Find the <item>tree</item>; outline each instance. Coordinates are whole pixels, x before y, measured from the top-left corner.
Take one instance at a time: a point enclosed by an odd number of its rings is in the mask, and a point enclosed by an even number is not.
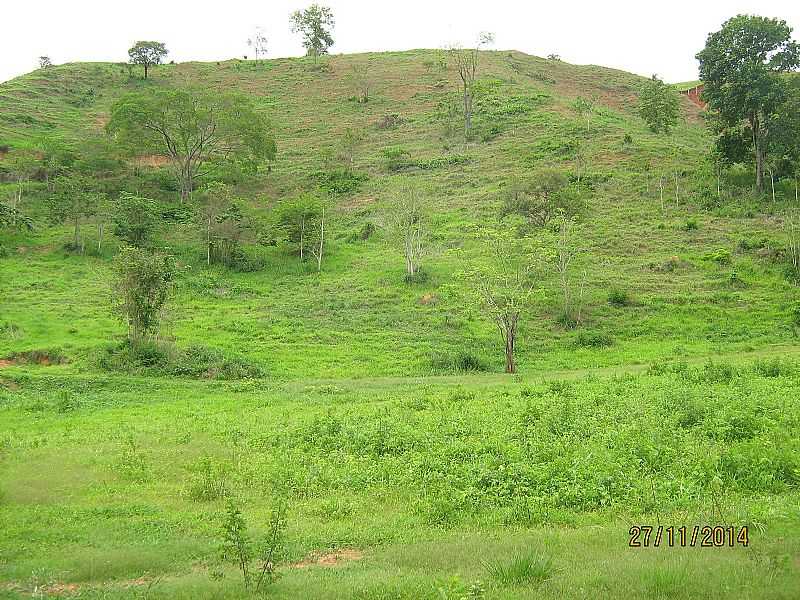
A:
[[[596,102],[595,98],[588,99],[579,95],[573,102],[571,106],[572,108],[581,119],[585,118],[586,122],[587,132],[590,131],[590,125],[591,117],[595,110]]]
[[[33,229],[33,223],[31,219],[10,206],[0,203],[0,227],[5,228],[24,228],[29,230]]]
[[[582,209],[582,204],[569,185],[568,179],[561,171],[551,168],[543,168],[527,179],[517,181],[511,184],[505,195],[504,204],[501,210],[501,218],[513,214],[519,215],[525,218],[529,224],[540,227],[544,227],[560,213],[570,216],[578,214]]]
[[[160,220],[157,204],[154,200],[125,192],[122,192],[117,201],[113,217],[114,229],[114,234],[134,247],[144,247],[151,243],[154,236]]]
[[[354,89],[359,103],[366,103],[369,101],[370,93],[373,81],[370,75],[370,66],[367,62],[362,64],[355,64],[351,66],[351,70],[348,78],[350,83]]]
[[[478,67],[480,48],[494,42],[494,34],[487,32],[482,32],[474,48],[465,49],[458,46],[452,46],[449,50],[452,63],[456,69],[461,82],[460,89],[462,95],[465,139],[469,138],[472,125],[473,106],[475,91],[475,85]]]
[[[171,285],[175,272],[173,261],[169,256],[137,248],[126,246],[121,249],[113,268],[115,276],[113,288],[114,292],[114,306],[121,319],[127,324],[129,341],[134,346],[157,340],[162,311],[169,297]]]
[[[12,190],[10,200],[10,213],[13,218],[17,218],[18,215],[22,214],[21,208],[24,194],[28,187],[29,182],[36,174],[40,167],[40,163],[36,154],[31,151],[20,151],[12,154],[4,160],[4,165],[10,173],[16,185]]]
[[[573,218],[561,215],[558,219],[558,236],[556,244],[555,263],[562,291],[562,312],[561,319],[563,323],[572,326],[578,326],[582,323],[583,295],[586,274],[585,271],[579,285],[577,300],[573,297],[574,287],[572,279],[573,265],[574,259],[581,254],[581,249],[575,245],[575,231],[576,224]]]
[[[333,45],[332,30],[335,24],[333,13],[329,7],[313,4],[303,11],[297,10],[290,15],[293,33],[300,33],[303,37],[303,45],[306,49],[308,55],[313,56],[315,65],[319,56],[328,53],[329,48]]]
[[[113,105],[107,131],[119,142],[139,151],[165,153],[171,158],[179,185],[181,201],[186,201],[194,188],[196,179],[206,173],[202,167],[211,161],[234,160],[251,163],[255,169],[261,164],[275,159],[276,147],[269,123],[265,117],[255,109],[250,99],[238,94],[215,94],[199,91],[177,90],[153,90],[146,92],[127,95]]]
[[[667,85],[654,74],[651,79],[644,83],[640,89],[638,99],[638,112],[654,133],[661,133],[668,134],[671,128],[677,124],[679,112],[679,99],[678,94],[672,86]]]
[[[483,243],[491,249],[489,253],[468,275],[473,287],[477,291],[484,314],[494,322],[503,341],[506,373],[515,373],[517,369],[515,358],[519,322],[523,311],[527,308],[534,293],[534,284],[532,278],[532,261],[526,249],[521,247],[521,243],[502,230],[488,233]]]
[[[251,37],[247,41],[248,46],[253,49],[255,56],[255,60],[259,60],[259,55],[266,56],[268,45],[268,39],[262,27],[256,27]]]
[[[128,51],[130,63],[142,65],[144,69],[144,78],[147,79],[149,67],[160,64],[168,52],[164,44],[159,42],[151,41],[138,41]]]
[[[240,257],[240,241],[245,229],[243,216],[238,203],[234,198],[230,187],[223,183],[217,182],[211,182],[199,195],[198,212],[204,232],[206,251],[206,261],[209,266],[213,263],[219,263],[229,267],[233,266]]]
[[[71,146],[67,144],[64,140],[53,136],[44,136],[35,141],[34,147],[38,153],[42,172],[48,187],[52,192],[52,183],[53,179],[65,174],[73,165],[76,159],[75,153]]]
[[[335,159],[342,164],[347,171],[352,171],[354,167],[356,151],[362,146],[365,136],[362,130],[348,127],[346,128],[335,149]]]
[[[52,66],[52,62],[49,56],[43,55],[38,58],[38,62],[39,66],[40,69],[44,69],[48,68]]]
[[[420,270],[423,258],[429,250],[429,241],[430,237],[428,200],[424,193],[416,186],[409,184],[404,184],[392,196],[389,208],[385,211],[382,223],[393,243],[401,247],[405,259],[406,271],[406,280],[411,281]]]
[[[737,131],[740,140],[746,140],[755,162],[755,183],[757,191],[762,192],[765,161],[769,146],[768,142],[773,116],[785,100],[785,83],[781,75],[796,68],[800,62],[800,47],[791,38],[792,29],[782,20],[739,14],[725,22],[720,30],[709,35],[704,49],[696,55],[700,65],[700,76],[704,84],[702,98],[716,115],[713,122],[720,137]]]
[[[282,202],[275,211],[275,229],[278,233],[278,237],[283,241],[295,246],[300,260],[304,261],[310,248],[318,245],[318,232],[325,229],[320,225],[323,215],[323,203],[320,197],[312,194],[304,194],[295,198]]]
[[[72,250],[79,250],[83,255],[85,248],[85,242],[81,234],[81,226],[84,221],[95,214],[102,200],[102,194],[91,189],[91,182],[85,178],[74,174],[70,176],[61,176],[56,179],[54,187],[55,193],[50,197],[49,206],[51,219],[57,222],[70,222],[73,227],[73,235]]]

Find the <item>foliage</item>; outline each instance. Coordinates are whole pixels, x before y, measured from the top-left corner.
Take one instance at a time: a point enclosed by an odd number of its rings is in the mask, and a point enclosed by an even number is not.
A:
[[[778,112],[786,98],[786,83],[781,74],[795,69],[800,63],[800,46],[790,38],[792,30],[783,20],[747,15],[738,15],[725,22],[720,30],[709,35],[704,49],[696,55],[700,65],[700,76],[704,84],[702,96],[714,114],[712,126],[723,142],[718,144],[719,150],[733,161],[739,160],[742,152],[733,152],[727,140],[738,139],[736,146],[751,149],[755,159],[757,190],[762,191],[764,163],[769,153],[769,134],[773,129],[772,116]]]
[[[137,247],[145,247],[152,243],[153,238],[159,227],[160,217],[157,204],[154,200],[125,192],[122,192],[116,202],[112,218],[114,227],[114,234],[132,246]]]
[[[149,67],[159,64],[168,53],[164,44],[160,42],[150,41],[138,41],[128,51],[130,63],[135,64],[142,65],[144,70],[144,78],[147,79]]]
[[[157,339],[163,309],[169,297],[175,270],[172,259],[167,255],[149,252],[140,248],[123,247],[114,263],[114,306],[121,319],[127,324],[130,343],[135,346]]]
[[[532,225],[539,227],[544,227],[560,214],[569,217],[577,216],[584,210],[585,206],[575,189],[569,186],[569,182],[566,176],[559,169],[545,168],[539,170],[528,178],[511,183],[504,196],[504,202],[500,215],[504,217],[514,214],[522,216]]]
[[[649,81],[644,83],[639,91],[637,108],[640,116],[654,133],[661,133],[668,134],[678,121],[679,111],[679,99],[678,94],[672,86],[667,85],[654,74]]]
[[[303,38],[303,45],[306,49],[308,55],[313,56],[315,64],[320,55],[327,54],[329,49],[333,45],[332,30],[335,24],[331,8],[314,3],[305,10],[298,10],[293,12],[290,17],[292,24],[292,32],[301,34]]]
[[[217,94],[196,90],[150,90],[142,93],[132,93],[123,97],[112,106],[111,118],[106,129],[120,143],[138,152],[153,152],[166,154],[172,161],[183,201],[188,199],[195,186],[195,179],[204,174],[204,166],[211,161],[245,160],[257,166],[274,159],[276,147],[269,122],[244,95],[232,93]]]

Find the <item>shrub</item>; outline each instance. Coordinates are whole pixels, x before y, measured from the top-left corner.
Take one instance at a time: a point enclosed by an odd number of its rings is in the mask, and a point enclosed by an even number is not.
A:
[[[718,264],[723,265],[727,265],[731,263],[731,254],[729,250],[725,249],[717,249],[717,250],[706,253],[702,256],[704,260],[716,262]]]
[[[581,332],[576,336],[574,344],[578,347],[583,347],[600,348],[612,346],[615,340],[608,334],[600,332]]]
[[[407,166],[408,166],[408,160],[410,157],[410,153],[405,149],[399,146],[393,146],[384,149],[383,154],[386,159],[386,166],[389,171],[397,171]]]
[[[613,306],[619,307],[623,307],[628,306],[632,304],[631,298],[626,290],[620,288],[614,287],[609,291],[608,298],[608,303]]]
[[[487,364],[484,360],[468,350],[460,350],[453,354],[446,353],[434,355],[431,359],[431,365],[434,371],[449,373],[478,372],[484,372],[490,370]]]
[[[683,230],[688,232],[698,230],[699,227],[696,219],[688,219],[684,224],[682,227]]]
[[[341,168],[328,171],[318,172],[315,177],[320,187],[329,193],[335,195],[345,195],[355,193],[360,188],[363,183],[369,179],[368,175],[362,173],[358,173],[346,168]]]
[[[377,122],[376,127],[382,130],[393,129],[397,127],[402,124],[404,120],[399,114],[395,113],[390,113],[385,115]]]

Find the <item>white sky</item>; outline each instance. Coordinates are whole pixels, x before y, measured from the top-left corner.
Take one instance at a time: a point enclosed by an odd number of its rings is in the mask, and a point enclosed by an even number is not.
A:
[[[582,2],[571,0],[493,0],[481,2],[445,0],[326,0],[319,0],[332,8],[336,21],[332,53],[432,48],[455,42],[469,42],[484,30],[496,33],[495,49],[514,49],[543,57],[554,51],[568,62],[613,67],[647,76],[655,72],[670,82],[696,79],[695,53],[703,47],[706,35],[738,12],[783,18],[796,29],[795,40],[800,38],[800,2],[794,0],[674,0],[666,2],[617,0]],[[56,64],[78,61],[127,61],[127,49],[137,40],[165,41],[172,60],[218,60],[250,54],[246,40],[256,25],[264,26],[269,40],[269,57],[299,56],[303,52],[298,36],[290,33],[288,13],[308,5],[313,0],[159,0],[137,0],[129,3],[118,0],[0,0],[0,82],[36,68],[37,56],[48,54]]]

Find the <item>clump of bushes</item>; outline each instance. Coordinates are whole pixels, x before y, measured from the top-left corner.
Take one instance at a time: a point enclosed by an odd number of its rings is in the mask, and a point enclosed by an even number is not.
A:
[[[344,168],[329,170],[316,173],[315,178],[322,189],[333,195],[346,195],[354,193],[360,188],[362,184],[368,180],[369,176],[363,173],[360,173]]]
[[[696,219],[688,219],[682,227],[683,230],[689,232],[698,230],[699,226]]]
[[[397,113],[390,113],[385,115],[377,122],[376,127],[381,130],[393,129],[401,125],[405,120]]]
[[[576,347],[591,348],[602,348],[612,346],[615,340],[609,334],[601,332],[593,332],[581,331],[575,338],[574,343]]]
[[[105,370],[156,376],[177,376],[204,379],[232,380],[264,377],[265,373],[261,367],[241,357],[230,357],[217,350],[199,346],[191,346],[183,350],[165,342],[151,341],[132,344],[127,340],[118,345],[107,347],[98,360],[100,368]]]
[[[434,372],[449,373],[482,372],[490,370],[487,364],[484,360],[468,350],[461,350],[454,353],[444,353],[434,354],[431,358],[431,366]]]

